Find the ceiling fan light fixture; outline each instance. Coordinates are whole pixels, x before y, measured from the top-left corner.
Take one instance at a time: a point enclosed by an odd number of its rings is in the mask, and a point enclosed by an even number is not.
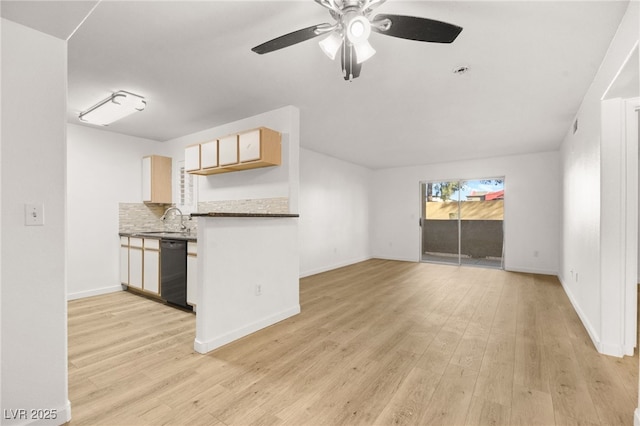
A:
[[[373,56],[376,52],[369,42],[365,40],[365,41],[353,45],[356,55],[356,61],[359,65],[364,62]]]
[[[92,107],[84,111],[79,114],[79,119],[84,122],[104,126],[123,118],[135,112],[144,110],[146,106],[146,102],[143,97],[126,91],[119,91],[114,93],[110,96]]]
[[[334,60],[343,42],[343,37],[338,31],[334,31],[326,38],[319,42],[320,47],[325,54],[332,60]]]
[[[347,22],[346,31],[347,39],[354,45],[367,41],[369,36],[371,32],[371,25],[368,19],[361,15],[357,15]]]

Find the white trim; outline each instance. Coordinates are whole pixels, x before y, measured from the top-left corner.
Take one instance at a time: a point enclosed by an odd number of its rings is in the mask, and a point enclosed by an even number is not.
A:
[[[205,341],[201,341],[196,338],[194,341],[194,350],[199,353],[204,354],[262,329],[300,313],[300,305],[296,305],[296,306],[284,311],[280,312],[247,325],[210,340]]]
[[[621,74],[635,52],[639,45],[640,41],[636,41],[632,48],[625,58],[625,59],[613,78],[607,87],[599,101],[606,100],[609,93],[619,76]]]
[[[365,257],[356,258],[341,262],[332,265],[305,271],[300,273],[300,278],[303,278],[332,270],[351,265],[373,259],[373,257],[369,256],[363,256]]]
[[[106,294],[110,293],[114,293],[119,291],[123,291],[122,285],[117,285],[119,286],[107,287],[73,293],[67,294],[67,299],[68,301]]]
[[[420,259],[410,258],[401,257],[397,257],[382,255],[374,255],[370,258],[374,259],[389,260],[396,261],[409,262],[416,263],[420,263]],[[454,265],[457,266],[459,265]]]
[[[71,404],[69,400],[67,400],[64,406],[65,407],[54,409],[56,414],[56,419],[39,419],[24,423],[24,425],[59,425],[68,423],[71,419]]]
[[[640,426],[640,407],[638,408],[636,408],[634,412],[634,426]]]
[[[633,355],[634,349],[637,345],[637,296],[638,254],[638,115],[634,109],[640,106],[640,98],[626,99],[624,103],[625,109],[624,149],[626,166],[624,208],[625,206],[625,225],[623,234],[625,247],[623,303],[624,316],[622,320],[624,329],[623,338],[624,355]]]
[[[514,266],[516,267],[508,266],[510,267],[505,266],[504,269],[507,272],[527,273],[532,274],[543,275],[547,275],[558,276],[558,270],[549,270],[526,267]]]
[[[616,357],[621,358],[625,355],[624,349],[621,345],[613,344],[608,344],[601,341],[598,352],[602,354]]]
[[[599,275],[601,348],[598,352],[612,351],[616,353],[623,350],[615,348],[616,345],[622,346],[624,341],[626,250],[626,240],[625,236],[627,220],[626,213],[627,174],[626,167],[626,144],[624,134],[624,102],[619,98],[601,100],[600,111],[600,168],[600,187],[608,189],[600,192],[600,271]],[[604,341],[609,342],[605,346]]]
[[[564,280],[560,277],[558,277],[560,282],[574,309],[578,315],[585,328],[591,339],[596,349],[600,353],[604,353],[602,350],[599,335],[580,307],[569,287],[565,284]]]

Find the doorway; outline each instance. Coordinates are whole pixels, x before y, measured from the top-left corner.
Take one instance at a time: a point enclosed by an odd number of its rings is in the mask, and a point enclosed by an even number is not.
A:
[[[424,262],[445,263],[459,265],[468,265],[503,269],[504,231],[504,177],[464,180],[430,181],[420,182],[421,206],[421,218],[420,222],[421,244],[420,260]]]

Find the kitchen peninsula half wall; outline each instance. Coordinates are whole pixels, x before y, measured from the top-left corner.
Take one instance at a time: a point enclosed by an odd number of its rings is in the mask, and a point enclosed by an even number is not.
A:
[[[196,336],[193,348],[200,353],[206,353],[242,337],[300,313],[299,287],[298,214],[292,214],[211,212],[191,214],[198,222],[198,314],[196,318]]]

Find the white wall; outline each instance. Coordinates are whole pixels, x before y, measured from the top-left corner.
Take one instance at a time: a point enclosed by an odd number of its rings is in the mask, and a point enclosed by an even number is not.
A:
[[[119,274],[119,253],[117,249],[119,245],[119,203],[142,203],[142,179],[141,160],[145,155],[160,154],[164,147],[161,143],[145,139],[133,137],[79,125],[67,124],[67,191],[68,241],[67,274],[69,299],[79,298],[121,290]]]
[[[601,99],[638,40],[638,15],[640,6],[638,2],[630,2],[626,13],[595,78],[585,96],[577,115],[578,131],[574,134],[570,128],[562,144],[563,186],[562,252],[559,276],[563,286],[596,346],[600,351],[615,352],[615,348],[620,342],[603,333],[603,317],[608,322],[609,314],[619,310],[620,306],[603,305],[602,294],[611,290],[601,283],[601,270],[602,250],[601,241],[603,229],[620,225],[609,215],[602,216],[603,209],[615,209],[619,207],[610,205],[601,203],[601,194],[615,189],[601,185],[602,170],[601,153]],[[609,167],[605,173],[615,174],[621,170],[610,170],[612,162],[607,160],[605,167]]]
[[[198,202],[288,197],[290,213],[298,213],[299,181],[299,148],[300,144],[299,135],[299,110],[291,105],[282,108],[178,138],[166,142],[169,154],[175,162],[184,160],[184,148],[189,145],[208,141],[231,134],[263,126],[281,132],[283,136],[282,141],[282,165],[278,167],[271,167],[207,176],[198,176]]]
[[[543,153],[389,169],[375,171],[372,188],[373,195],[372,250],[374,257],[412,261],[418,261],[420,257],[420,229],[418,225],[420,214],[420,181],[505,177],[505,270],[550,274],[556,274],[559,266],[561,199],[559,152]]]
[[[28,414],[31,409],[57,409],[57,418],[41,424],[61,424],[70,419],[70,410],[67,392],[67,358],[65,260],[65,136],[67,52],[66,42],[3,19],[1,29],[2,70],[1,76],[2,108],[1,151],[1,233],[1,284],[2,290],[0,331],[1,339],[1,384],[2,388],[1,411],[26,409],[27,419],[3,420],[3,424],[27,424],[33,421]],[[44,226],[24,226],[25,203],[44,203]]]
[[[195,350],[204,353],[283,320],[300,312],[299,297],[299,267],[298,218],[230,218],[200,218],[198,229],[198,313],[196,319],[196,337],[194,343]],[[255,290],[259,284],[260,292]]]
[[[305,149],[301,149],[300,162],[300,276],[306,276],[365,260],[370,258],[370,192],[373,170]]]

